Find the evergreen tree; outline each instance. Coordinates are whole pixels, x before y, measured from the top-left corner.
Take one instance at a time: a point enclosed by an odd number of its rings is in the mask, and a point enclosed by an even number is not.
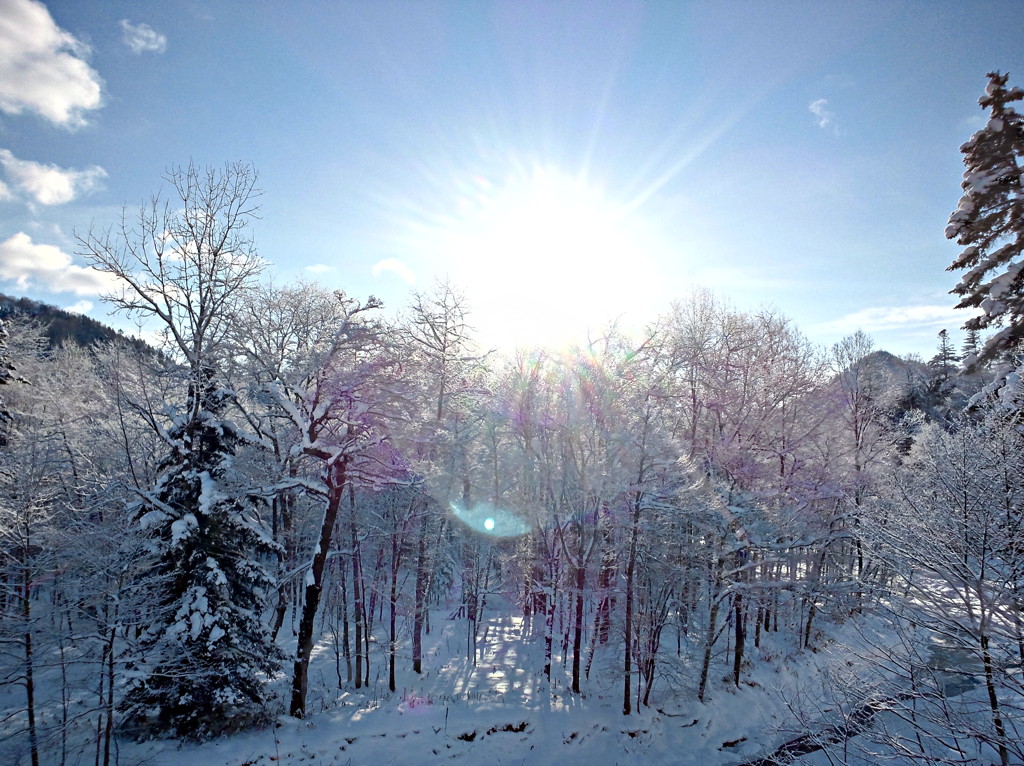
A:
[[[272,554],[276,547],[264,532],[254,511],[230,489],[232,459],[239,437],[232,423],[221,418],[231,393],[218,389],[208,369],[189,391],[201,415],[177,424],[169,434],[175,448],[165,461],[156,488],[139,504],[139,521],[151,540],[151,567],[142,587],[150,593],[154,614],[137,647],[139,675],[130,686],[122,706],[130,723],[154,732],[201,739],[250,724],[263,714],[264,677],[278,669],[281,657],[267,639],[261,616],[273,580],[254,556]]]
[[[967,365],[969,357],[976,357],[979,351],[980,333],[978,329],[969,327],[966,331],[965,338],[961,350],[961,358]]]
[[[1024,219],[1024,197],[1022,193],[1022,163],[1024,159],[1024,118],[1012,108],[1012,103],[1024,99],[1024,89],[1006,87],[1008,75],[990,71],[988,84],[979,104],[990,111],[990,121],[961,147],[966,168],[962,185],[964,192],[957,209],[951,216],[945,234],[965,248],[948,270],[967,270],[951,293],[962,296],[956,308],[980,308],[982,313],[967,320],[963,327],[969,331],[1000,327],[1004,328],[986,340],[979,354],[968,362],[969,367],[977,363],[1006,362],[1000,373],[1004,374],[1011,366],[1024,338]]]
[[[947,330],[943,329],[938,334],[939,343],[936,355],[929,362],[929,366],[937,372],[940,381],[946,381],[955,370],[954,365],[960,360],[954,349]]]

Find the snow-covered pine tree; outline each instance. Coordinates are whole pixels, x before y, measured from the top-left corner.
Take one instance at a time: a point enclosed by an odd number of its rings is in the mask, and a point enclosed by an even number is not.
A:
[[[963,327],[969,331],[999,327],[1003,328],[987,339],[977,355],[964,360],[965,367],[971,368],[980,363],[998,362],[997,377],[1002,377],[1013,367],[1024,337],[1024,196],[1022,192],[1022,164],[1024,160],[1024,118],[1012,108],[1012,103],[1024,99],[1024,89],[1007,87],[1008,75],[990,71],[988,84],[978,104],[991,111],[988,123],[961,146],[966,168],[962,185],[964,192],[957,209],[950,218],[944,234],[965,248],[947,270],[967,270],[951,293],[962,296],[956,308],[980,308],[982,313],[967,320]]]
[[[964,359],[969,356],[976,356],[980,349],[980,332],[975,328],[967,328],[962,346],[960,358]]]
[[[138,642],[136,674],[121,705],[131,726],[141,726],[144,732],[203,739],[230,730],[245,727],[263,715],[265,677],[280,668],[281,653],[269,642],[261,617],[273,581],[256,556],[270,557],[276,547],[263,530],[256,514],[230,485],[232,458],[240,436],[223,412],[232,393],[219,388],[208,367],[191,383],[189,411],[198,414],[180,422],[168,433],[174,445],[154,490],[139,504],[139,521],[151,540],[150,576],[144,578],[144,587],[152,592],[153,616]]]
[[[941,381],[945,381],[955,372],[956,364],[960,359],[954,349],[947,330],[943,329],[938,334],[938,341],[937,353],[928,363],[931,368],[935,371]]]

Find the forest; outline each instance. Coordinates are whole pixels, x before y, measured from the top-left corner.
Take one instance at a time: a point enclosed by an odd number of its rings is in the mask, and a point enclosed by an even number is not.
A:
[[[542,709],[614,710],[601,761],[681,762],[683,756],[654,755],[653,719],[682,736],[714,706],[768,692],[765,677],[805,674],[816,690],[784,684],[773,704],[789,722],[772,732],[746,730],[736,707],[716,751],[720,763],[880,763],[1024,763],[1024,515],[1024,394],[1020,353],[1024,214],[1019,190],[1024,124],[1009,105],[1024,95],[996,72],[982,101],[992,118],[965,146],[964,196],[946,234],[965,249],[951,268],[968,271],[953,289],[971,315],[962,349],[942,330],[932,359],[898,358],[858,331],[828,349],[817,346],[775,309],[739,310],[709,291],[695,291],[637,337],[609,325],[573,351],[481,349],[472,330],[472,301],[451,281],[438,281],[390,316],[375,297],[265,280],[251,225],[258,214],[258,174],[250,164],[173,168],[152,203],[78,236],[82,256],[119,285],[106,297],[113,308],[150,323],[154,345],[103,334],[83,344],[63,342],[11,298],[0,328],[0,751],[10,764],[141,763],[140,742],[182,741],[194,748],[309,722],[344,706],[364,712],[446,706],[427,746],[408,740],[406,763],[487,759],[484,739],[536,731]],[[487,693],[511,694],[515,673],[529,679],[529,703],[485,732],[448,730],[449,708],[488,708]],[[502,756],[518,762],[572,762],[575,732],[544,758],[510,749]],[[277,752],[244,762],[302,761]],[[365,763],[364,752],[316,761]],[[461,683],[468,676],[492,678],[491,687]],[[799,664],[829,656],[826,671]],[[520,652],[504,665],[495,650]]]

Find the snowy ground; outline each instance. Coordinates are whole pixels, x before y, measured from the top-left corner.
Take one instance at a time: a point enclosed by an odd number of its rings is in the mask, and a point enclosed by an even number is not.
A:
[[[597,656],[583,697],[569,693],[567,669],[558,663],[552,687],[543,679],[543,639],[525,634],[523,618],[492,611],[476,667],[466,661],[465,622],[445,620],[439,611],[426,647],[423,677],[412,674],[408,657],[400,658],[397,692],[388,692],[383,654],[375,646],[370,689],[338,689],[334,650],[326,640],[318,649],[310,669],[309,717],[301,721],[283,715],[269,728],[197,745],[166,741],[118,742],[118,763],[136,766],[269,766],[273,764],[428,764],[457,763],[508,766],[514,764],[550,764],[592,766],[639,763],[720,765],[748,763],[769,754],[779,745],[835,717],[836,696],[825,692],[822,682],[847,672],[851,676],[849,704],[858,704],[857,665],[870,652],[864,636],[849,626],[836,633],[843,640],[820,652],[797,652],[766,639],[746,681],[739,690],[722,680],[725,670],[717,668],[706,705],[694,701],[695,670],[679,667],[676,685],[661,682],[653,705],[627,717],[621,714],[620,655]],[[75,733],[68,764],[93,763],[94,753],[87,745],[93,733],[84,729]],[[811,753],[795,761],[800,764],[830,764],[830,753]],[[289,679],[283,676],[274,685],[285,700]],[[7,689],[3,706],[18,702]],[[44,763],[58,763],[52,749]],[[29,763],[23,752],[12,762]],[[848,749],[850,761],[856,761],[856,748]]]
[[[335,675],[333,651],[325,647],[311,676],[324,681],[310,707],[321,710],[302,722],[282,715],[275,727],[198,746],[169,743],[122,744],[122,762],[170,766],[184,763],[193,766],[279,764],[438,764],[451,762],[473,764],[551,764],[589,766],[635,763],[736,764],[762,755],[795,733],[786,723],[791,718],[778,693],[786,686],[792,698],[808,691],[795,689],[796,678],[814,670],[804,665],[821,659],[813,654],[773,657],[740,690],[723,683],[716,684],[709,705],[680,701],[674,693],[664,691],[652,707],[627,717],[621,714],[621,687],[609,672],[597,660],[585,697],[570,694],[564,669],[558,665],[558,682],[549,688],[541,674],[543,645],[541,637],[523,638],[523,618],[494,615],[488,624],[488,639],[475,669],[466,661],[463,623],[444,623],[440,633],[435,632],[422,679],[404,671],[395,694],[387,692],[384,667],[375,668],[376,689],[328,693]]]

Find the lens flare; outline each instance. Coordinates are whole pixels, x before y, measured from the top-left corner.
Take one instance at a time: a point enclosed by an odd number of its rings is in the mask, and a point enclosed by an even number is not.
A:
[[[467,508],[453,501],[450,506],[454,516],[460,520],[465,526],[474,531],[495,538],[510,538],[520,536],[530,531],[530,525],[518,515],[506,509],[499,508],[489,503],[479,503]]]

